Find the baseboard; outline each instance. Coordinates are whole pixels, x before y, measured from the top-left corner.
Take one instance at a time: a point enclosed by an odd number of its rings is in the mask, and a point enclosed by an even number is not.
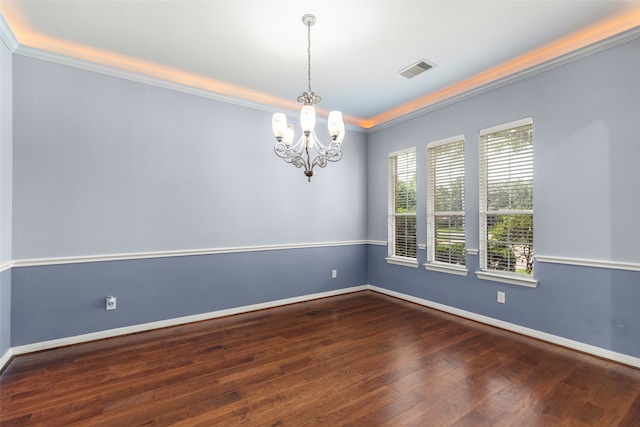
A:
[[[85,334],[13,347],[9,351],[13,356],[51,349],[70,345],[74,345],[92,341],[147,331],[190,323],[244,313],[323,298],[360,291],[367,290],[367,285],[353,287],[278,300],[228,309],[170,319],[142,324]]]
[[[543,332],[493,318],[402,293],[371,285],[363,285],[353,287],[256,304],[160,321],[58,339],[14,347],[9,349],[0,359],[0,372],[13,356],[103,339],[206,320],[302,302],[360,291],[369,290],[482,323],[558,345],[605,359],[635,367],[640,368],[640,358],[634,357]]]
[[[420,298],[371,285],[367,285],[367,289],[397,298],[475,321],[493,326],[544,341],[589,354],[598,357],[627,365],[640,368],[640,358],[638,358],[583,343],[525,327],[486,316]]]
[[[1,374],[5,367],[13,357],[12,349],[10,347],[5,353],[5,354],[0,357],[0,372]]]

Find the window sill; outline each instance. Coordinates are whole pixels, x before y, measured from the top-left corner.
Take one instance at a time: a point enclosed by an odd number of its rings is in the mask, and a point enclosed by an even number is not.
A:
[[[432,263],[427,263],[423,264],[426,270],[458,275],[467,276],[468,272],[468,269],[462,266],[448,264]]]
[[[483,271],[476,271],[476,274],[479,279],[486,280],[495,281],[515,285],[528,287],[532,288],[536,288],[538,284],[538,280],[534,279],[531,277],[518,274],[505,272],[491,271],[481,270]]]
[[[397,265],[410,267],[417,268],[419,264],[417,260],[418,259],[403,257],[394,256],[386,258],[387,263]]]

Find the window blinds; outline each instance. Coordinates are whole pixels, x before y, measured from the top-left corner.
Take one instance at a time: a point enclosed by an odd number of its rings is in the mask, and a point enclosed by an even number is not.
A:
[[[427,261],[458,265],[465,265],[465,231],[464,208],[464,179],[465,175],[464,158],[464,137],[458,137],[434,143],[427,145]]]
[[[498,270],[533,275],[533,156],[532,123],[531,119],[527,119],[480,132],[480,190],[481,268],[488,270]]]
[[[416,221],[416,156],[415,149],[390,154],[389,161],[389,256],[395,256],[411,258],[417,258]]]

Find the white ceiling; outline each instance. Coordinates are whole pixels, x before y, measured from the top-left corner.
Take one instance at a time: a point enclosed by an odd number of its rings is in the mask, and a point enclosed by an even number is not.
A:
[[[301,21],[302,14],[313,13],[318,21],[311,29],[311,74],[313,90],[323,98],[320,108],[340,110],[357,120],[373,118],[409,102],[443,91],[508,61],[617,16],[640,17],[640,0],[498,1],[220,1],[33,1],[1,1],[0,10],[19,46],[33,48],[153,75],[156,68],[163,70],[162,78],[185,81],[184,75],[193,77],[194,85],[206,87],[202,82],[211,81],[210,89],[272,105],[280,99],[290,102],[307,89],[307,28]],[[412,80],[398,76],[397,72],[423,58],[437,66]]]

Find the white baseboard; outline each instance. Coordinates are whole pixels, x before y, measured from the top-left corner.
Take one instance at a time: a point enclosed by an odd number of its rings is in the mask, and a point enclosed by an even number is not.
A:
[[[613,361],[635,367],[640,368],[640,358],[638,358],[583,343],[536,330],[464,310],[420,298],[374,286],[368,284],[367,289],[404,300],[475,321],[493,326],[544,341]]]
[[[458,316],[551,343],[634,367],[640,368],[640,358],[634,357],[543,332],[475,313],[420,298],[371,285],[363,285],[343,289],[307,295],[228,309],[120,328],[24,345],[11,348],[0,358],[0,370],[8,363],[13,356],[108,338],[129,334],[174,326],[270,308],[365,290],[370,290]]]
[[[10,347],[5,353],[5,354],[0,357],[0,372],[1,372],[11,359],[13,355],[12,350]]]
[[[51,340],[14,347],[10,349],[11,355],[18,355],[88,342],[108,338],[174,326],[249,312],[318,299],[359,291],[368,290],[366,285],[359,286],[289,298],[262,303],[205,313],[164,320],[108,330]]]

